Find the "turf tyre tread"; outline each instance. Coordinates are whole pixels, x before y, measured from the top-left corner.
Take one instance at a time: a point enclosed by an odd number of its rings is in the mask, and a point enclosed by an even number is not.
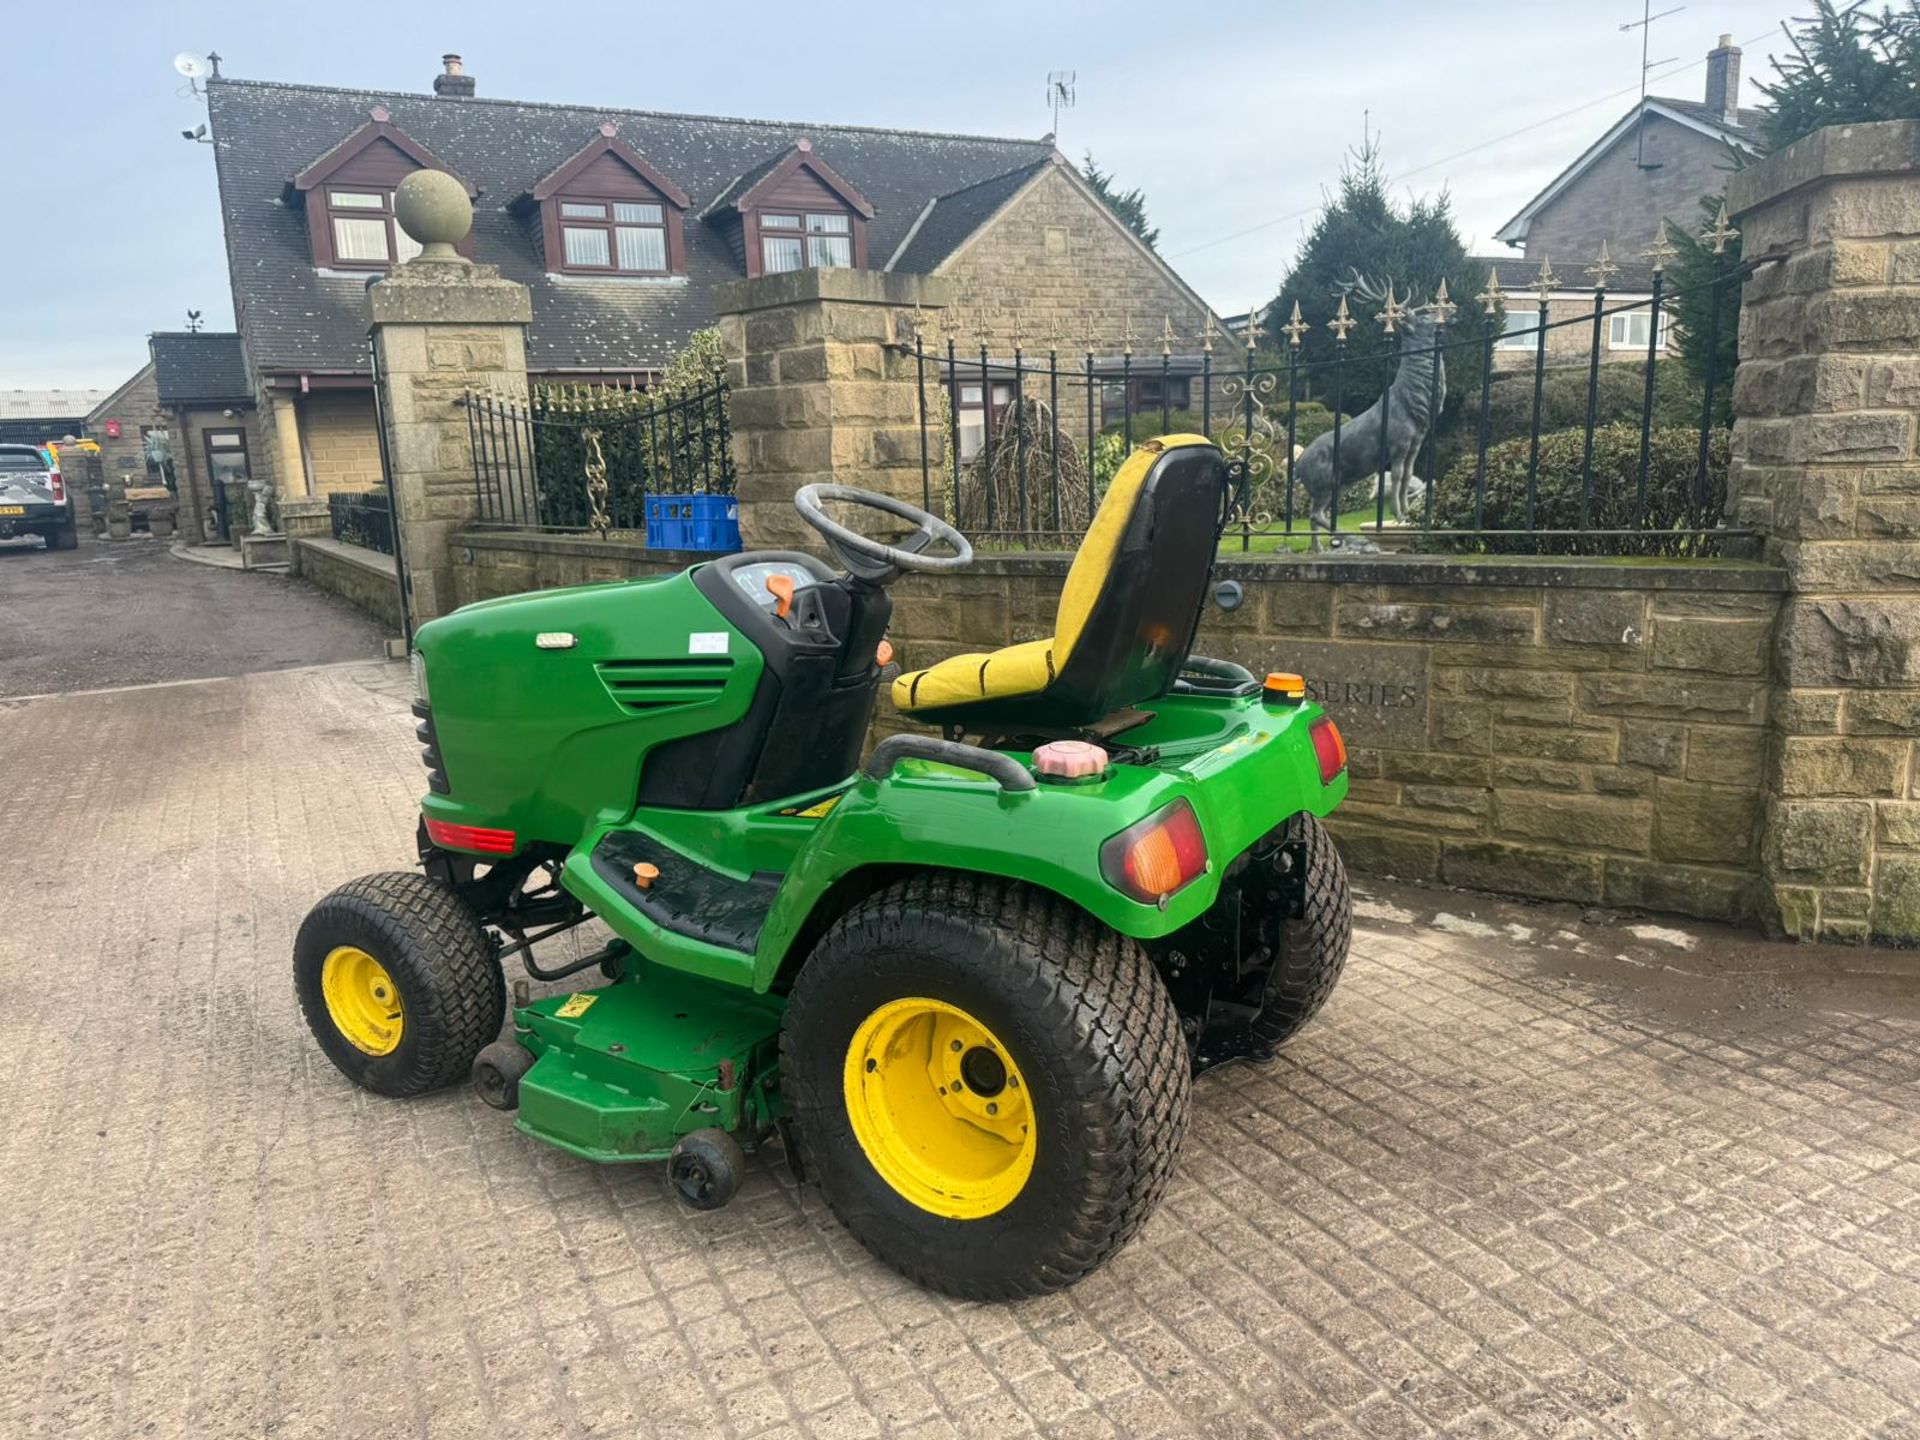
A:
[[[467,1079],[480,1051],[499,1036],[506,1015],[503,971],[472,908],[451,891],[417,872],[380,872],[348,881],[317,902],[301,925],[295,944],[296,989],[307,1023],[332,1061],[351,1079],[374,1092],[401,1098],[425,1094]],[[399,987],[405,1019],[400,1047],[384,1057],[366,1055],[342,1036],[329,1016],[319,980],[326,954],[342,943],[359,945],[382,963]]]
[[[1346,964],[1352,936],[1352,899],[1345,867],[1329,833],[1317,818],[1303,812],[1290,818],[1283,828],[1283,841],[1305,841],[1306,888],[1302,915],[1283,926],[1282,952],[1271,967],[1261,1006],[1252,1023],[1253,1037],[1268,1049],[1277,1048],[1306,1025],[1328,1000]]]
[[[782,1032],[782,1071],[796,1117],[804,1171],[821,1182],[830,1206],[852,1234],[878,1258],[921,1285],[964,1299],[994,1301],[1042,1294],[1072,1285],[1112,1257],[1142,1228],[1164,1193],[1185,1129],[1192,1079],[1187,1049],[1169,993],[1142,947],[1054,894],[1029,885],[957,872],[918,875],[868,897],[834,924],[797,974]],[[905,1237],[899,1225],[875,1226],[861,1189],[885,1186],[844,1127],[845,1104],[837,1078],[845,1045],[827,1039],[831,1063],[810,1068],[808,1050],[835,1028],[824,1021],[846,979],[887,964],[887,953],[928,945],[972,981],[1002,987],[1009,1003],[1052,1039],[1066,1101],[1052,1128],[1077,1147],[1086,1181],[1079,1204],[1043,1234],[1017,1270],[967,1269],[949,1251],[959,1223],[913,1211],[925,1221],[920,1235]]]

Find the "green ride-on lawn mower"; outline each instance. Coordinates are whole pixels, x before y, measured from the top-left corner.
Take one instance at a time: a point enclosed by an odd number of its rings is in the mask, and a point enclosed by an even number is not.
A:
[[[749,1151],[778,1135],[797,1172],[818,1179],[835,1214],[875,1255],[917,1281],[964,1298],[1013,1298],[1071,1285],[1119,1249],[1152,1212],[1176,1158],[1194,1074],[1224,1060],[1267,1055],[1320,1008],[1346,959],[1352,914],[1343,867],[1320,823],[1348,789],[1343,741],[1298,679],[1190,655],[1228,505],[1227,465],[1203,436],[1169,436],[1136,450],[1115,477],[1072,564],[1051,637],[898,675],[884,638],[897,576],[968,566],[970,544],[943,520],[894,498],[827,484],[804,487],[795,501],[846,573],[801,552],[746,552],[663,576],[527,594],[467,606],[418,630],[414,708],[428,772],[416,872],[378,874],[347,883],[315,905],[296,939],[296,990],[319,1045],[350,1079],[385,1096],[420,1095],[467,1076],[526,1133],[594,1162],[662,1160],[683,1199],[709,1209],[734,1195]],[[605,948],[558,968],[536,964],[533,945],[593,915],[613,933]],[[517,981],[510,1037],[502,1040],[508,956],[542,982],[597,969],[605,984],[533,1000]],[[895,707],[944,734],[893,735],[860,761],[878,688],[889,677]],[[862,506],[912,530],[886,544],[836,518]]]

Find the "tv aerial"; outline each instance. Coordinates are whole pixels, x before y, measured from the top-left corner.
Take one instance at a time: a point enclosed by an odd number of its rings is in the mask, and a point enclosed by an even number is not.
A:
[[[1059,116],[1062,109],[1071,108],[1075,105],[1077,72],[1068,70],[1058,70],[1049,73],[1047,79],[1047,102],[1053,113],[1053,134],[1057,141],[1059,133]]]

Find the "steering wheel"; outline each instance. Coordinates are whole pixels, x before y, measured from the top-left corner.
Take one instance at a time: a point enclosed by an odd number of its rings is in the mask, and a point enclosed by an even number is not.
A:
[[[889,584],[900,572],[941,573],[957,571],[971,564],[973,549],[964,535],[940,518],[892,496],[839,484],[815,483],[804,486],[795,493],[794,503],[802,518],[820,532],[834,554],[852,575],[877,585]],[[827,515],[821,501],[838,501],[876,511],[914,523],[918,528],[896,546],[887,545],[851,529]],[[936,539],[954,553],[947,556],[931,556],[923,553]]]

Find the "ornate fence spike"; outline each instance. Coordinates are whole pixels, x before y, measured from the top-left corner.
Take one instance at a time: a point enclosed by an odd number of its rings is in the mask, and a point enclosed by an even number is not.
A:
[[[1459,307],[1450,300],[1447,281],[1443,276],[1433,299],[1426,307],[1428,311],[1436,316],[1437,323],[1442,326],[1448,325]]]
[[[1549,257],[1543,252],[1539,273],[1532,287],[1537,293],[1540,304],[1545,305],[1551,297],[1551,293],[1559,284],[1559,277],[1555,276],[1551,270]]]
[[[1293,305],[1291,315],[1287,324],[1281,327],[1281,332],[1287,335],[1290,347],[1297,351],[1302,344],[1304,336],[1310,328],[1303,319],[1299,303],[1296,299]]]
[[[1160,336],[1162,357],[1170,357],[1173,349],[1173,344],[1177,337],[1171,323],[1170,315],[1163,314],[1163,326]]]
[[[1123,355],[1131,356],[1135,348],[1133,344],[1135,337],[1131,327],[1131,316],[1129,312],[1124,318],[1123,329]]]
[[[1406,308],[1396,297],[1393,280],[1389,278],[1382,308],[1375,320],[1383,326],[1385,335],[1393,335],[1399,322],[1406,315]]]
[[[1654,274],[1660,274],[1678,254],[1678,250],[1670,241],[1667,222],[1663,217],[1659,224],[1654,242],[1642,252],[1642,258],[1650,262]]]
[[[1500,287],[1500,267],[1496,265],[1488,265],[1486,272],[1486,289],[1475,296],[1475,300],[1480,301],[1480,308],[1487,315],[1492,315],[1508,298]]]
[[[1204,315],[1201,337],[1201,349],[1203,354],[1210,354],[1214,349],[1213,340],[1219,332],[1212,312],[1209,308]]]
[[[1711,244],[1713,255],[1724,255],[1727,243],[1739,237],[1741,232],[1730,224],[1728,204],[1722,197],[1714,224],[1710,227],[1702,229],[1700,239]]]
[[[1351,317],[1346,297],[1344,293],[1340,297],[1337,310],[1333,319],[1328,322],[1327,328],[1333,331],[1337,341],[1344,343],[1350,330],[1358,323]]]
[[[1260,337],[1266,333],[1260,322],[1262,307],[1255,305],[1247,313],[1247,326],[1245,338],[1245,348],[1250,355],[1257,349]]]
[[[1596,291],[1604,291],[1609,288],[1609,283],[1612,277],[1619,273],[1620,267],[1611,261],[1607,241],[1603,238],[1600,244],[1598,256],[1585,272],[1593,282]]]

